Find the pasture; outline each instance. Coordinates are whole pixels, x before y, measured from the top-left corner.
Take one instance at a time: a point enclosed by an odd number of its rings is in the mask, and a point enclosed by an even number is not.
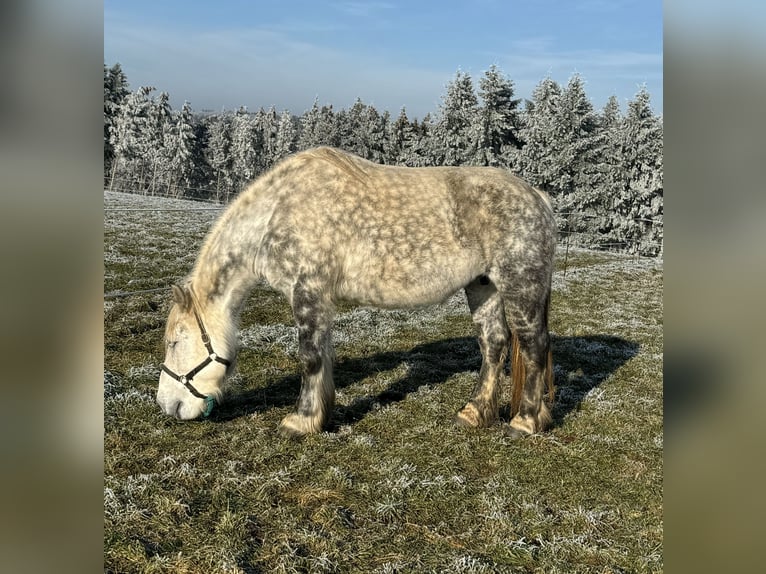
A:
[[[104,292],[168,289],[104,301],[104,569],[108,572],[547,572],[662,572],[662,481],[663,475],[662,360],[663,344],[662,261],[594,251],[570,250],[564,274],[564,248],[558,252],[551,311],[556,397],[552,430],[514,443],[496,427],[470,431],[452,423],[476,382],[481,359],[463,292],[442,304],[414,311],[384,311],[340,306],[334,331],[336,403],[329,431],[294,442],[275,433],[280,420],[292,409],[300,387],[296,329],[283,296],[259,287],[249,297],[242,316],[241,350],[226,400],[208,421],[180,422],[163,415],[155,401],[165,319],[169,308],[169,286],[190,271],[205,233],[219,213],[208,204],[104,192]],[[505,395],[500,417],[507,421],[509,396]]]

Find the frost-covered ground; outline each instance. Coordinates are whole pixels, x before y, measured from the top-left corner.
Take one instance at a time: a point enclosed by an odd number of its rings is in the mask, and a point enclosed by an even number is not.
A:
[[[407,312],[341,307],[335,325],[337,403],[330,431],[294,444],[275,435],[275,427],[294,404],[300,384],[295,330],[284,298],[265,288],[256,289],[244,308],[238,367],[226,402],[211,421],[182,423],[163,417],[154,402],[169,295],[164,289],[190,271],[205,232],[220,212],[212,204],[105,193],[104,288],[105,292],[163,290],[105,300],[104,412],[105,416],[105,572],[217,572],[405,572],[607,572],[662,571],[662,261],[575,249],[558,255],[551,314],[557,394],[552,430],[517,444],[506,439],[499,426],[474,432],[452,426],[451,417],[463,405],[476,381],[480,360],[464,296],[458,293],[442,305]]]

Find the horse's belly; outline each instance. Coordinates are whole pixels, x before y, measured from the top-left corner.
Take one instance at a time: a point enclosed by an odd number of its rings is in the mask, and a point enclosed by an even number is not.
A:
[[[389,257],[359,261],[351,269],[347,266],[343,278],[338,286],[338,297],[363,305],[391,308],[411,307],[440,303],[467,284],[477,276],[482,274],[485,270],[478,260],[463,252],[462,256],[443,257],[416,257],[405,260]]]

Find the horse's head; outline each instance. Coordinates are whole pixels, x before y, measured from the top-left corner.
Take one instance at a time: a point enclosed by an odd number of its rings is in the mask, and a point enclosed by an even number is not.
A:
[[[222,393],[222,383],[231,365],[228,355],[219,356],[216,352],[226,353],[230,352],[231,347],[223,337],[217,338],[209,334],[199,306],[188,288],[174,285],[172,289],[174,302],[168,317],[165,334],[165,358],[161,368],[157,397],[157,402],[165,413],[183,420],[187,420],[209,415]]]

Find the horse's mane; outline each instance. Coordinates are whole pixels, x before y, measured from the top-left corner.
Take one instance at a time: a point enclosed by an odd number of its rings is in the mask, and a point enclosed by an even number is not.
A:
[[[328,147],[319,147],[314,149],[304,152],[304,156],[306,156],[330,163],[347,175],[355,179],[364,184],[368,183],[369,179],[369,175],[364,168],[365,161],[335,149]]]

